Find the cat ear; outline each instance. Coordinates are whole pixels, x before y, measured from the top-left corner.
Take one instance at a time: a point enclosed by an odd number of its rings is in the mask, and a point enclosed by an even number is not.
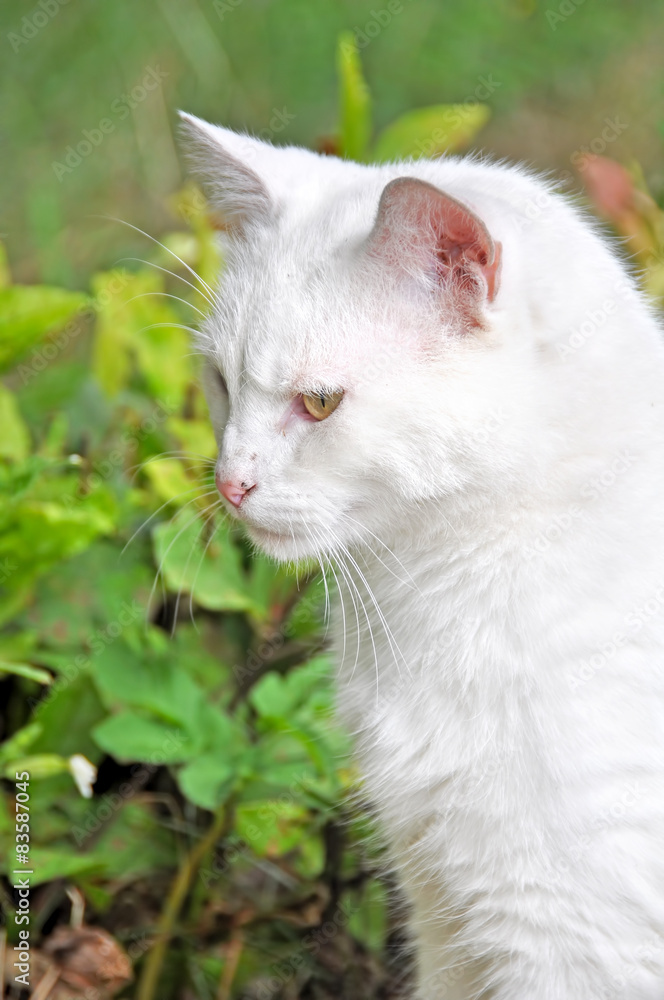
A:
[[[185,149],[194,175],[199,179],[214,211],[220,215],[223,222],[241,230],[252,224],[266,224],[275,216],[275,208],[267,187],[256,168],[263,149],[270,148],[266,143],[221,127],[212,125],[190,114],[180,112]]]
[[[369,238],[368,250],[371,255],[379,258],[393,269],[413,278],[428,278],[457,293],[469,303],[476,306],[483,299],[492,303],[498,290],[501,258],[501,244],[494,241],[483,221],[465,205],[426,182],[411,177],[402,177],[388,183],[381,196],[374,228]]]

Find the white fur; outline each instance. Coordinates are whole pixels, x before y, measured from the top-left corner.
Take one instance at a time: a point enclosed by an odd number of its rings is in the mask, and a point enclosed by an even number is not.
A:
[[[379,810],[412,912],[412,931],[418,945],[419,997],[509,1000],[663,1000],[664,991],[664,352],[655,319],[616,254],[587,219],[545,183],[521,169],[455,158],[366,167],[292,148],[278,149],[189,118],[200,156],[230,156],[238,168],[220,172],[221,202],[242,204],[243,229],[230,242],[219,300],[203,334],[206,352],[228,383],[230,407],[209,373],[210,404],[220,442],[219,473],[257,484],[238,512],[253,539],[280,559],[318,556],[340,583],[335,612],[341,717],[354,733],[367,788]],[[403,175],[426,181],[472,208],[503,248],[500,288],[476,331],[460,331],[454,300],[440,295],[430,274],[397,275],[366,251],[385,184]],[[324,422],[282,421],[292,396],[316,388],[346,391],[338,410]],[[260,183],[255,213],[242,181],[243,163]]]

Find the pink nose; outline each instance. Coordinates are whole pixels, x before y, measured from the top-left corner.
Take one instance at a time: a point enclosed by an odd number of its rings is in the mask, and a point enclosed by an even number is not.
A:
[[[222,482],[218,474],[216,480],[216,484],[219,491],[235,508],[239,507],[243,499],[249,492],[255,488],[255,484],[249,484],[245,482],[238,482],[227,480]]]

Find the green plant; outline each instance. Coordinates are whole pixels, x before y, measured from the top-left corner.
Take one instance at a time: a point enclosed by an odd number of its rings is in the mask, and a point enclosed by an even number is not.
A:
[[[375,877],[375,851],[356,844],[353,830],[367,820],[346,798],[355,781],[345,737],[333,725],[330,665],[321,643],[324,601],[322,581],[302,567],[298,576],[254,553],[221,515],[212,480],[215,446],[198,380],[198,358],[190,353],[188,323],[210,306],[207,291],[221,265],[202,197],[189,187],[171,205],[190,227],[167,234],[141,266],[94,274],[89,293],[13,285],[3,262],[0,295],[0,364],[5,377],[0,389],[0,686],[6,707],[0,766],[5,793],[0,825],[7,910],[17,903],[7,892],[15,865],[16,775],[28,774],[30,884],[36,895],[32,929],[70,917],[66,890],[79,892],[91,921],[111,929],[138,964],[137,1000],[176,995],[185,982],[200,997],[227,996],[276,969],[288,981],[314,974],[322,951],[375,955],[367,996],[379,979],[388,915],[386,889]],[[443,123],[446,107],[405,117],[383,133],[369,154],[369,100],[355,51],[344,38],[339,47],[342,94],[340,151],[357,157],[394,155]],[[466,114],[463,135],[447,121],[446,142],[455,147],[471,132]],[[50,973],[66,977],[68,970],[53,965],[32,939]],[[9,943],[17,942],[18,925],[8,922]]]
[[[471,101],[460,104],[442,104],[414,110],[398,118],[388,126],[371,142],[371,101],[369,89],[363,77],[357,46],[352,32],[340,36],[337,53],[337,64],[340,82],[340,128],[335,148],[340,155],[363,162],[381,162],[456,152],[467,147],[490,117],[490,108],[480,101]]]
[[[216,450],[197,380],[198,359],[189,354],[186,305],[169,298],[182,282],[159,271],[168,255],[161,249],[140,269],[95,275],[90,296],[48,288],[5,285],[0,304],[8,335],[2,338],[2,361],[8,376],[0,394],[5,442],[0,457],[1,518],[0,677],[6,702],[6,730],[0,758],[7,799],[0,826],[6,875],[15,867],[13,776],[29,773],[31,887],[63,879],[54,898],[62,908],[66,884],[77,886],[96,918],[116,927],[114,905],[140,883],[176,872],[163,915],[160,900],[150,899],[132,934],[153,936],[137,995],[145,1000],[156,992],[166,945],[177,931],[182,962],[195,961],[186,942],[214,899],[234,898],[234,880],[267,862],[288,886],[288,899],[304,893],[325,867],[325,831],[342,818],[344,789],[352,778],[338,763],[345,757],[345,741],[329,722],[331,697],[327,658],[318,652],[322,603],[320,582],[276,567],[255,555],[217,513],[209,478]],[[176,232],[163,240],[213,281],[212,236],[202,207],[193,220],[194,237]],[[92,800],[81,796],[75,784],[81,756],[102,769]],[[214,859],[230,842],[243,848],[226,874]],[[261,966],[248,943],[238,982]],[[222,958],[197,968],[202,978],[222,975]],[[189,291],[192,306],[205,305],[205,294]],[[179,208],[192,207],[191,192],[185,192]],[[278,892],[272,905],[285,905]]]

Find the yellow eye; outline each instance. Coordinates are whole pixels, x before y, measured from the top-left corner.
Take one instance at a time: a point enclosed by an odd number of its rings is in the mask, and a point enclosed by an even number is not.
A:
[[[304,406],[311,416],[318,421],[325,419],[336,409],[344,395],[343,391],[331,393],[302,394],[302,399]]]

